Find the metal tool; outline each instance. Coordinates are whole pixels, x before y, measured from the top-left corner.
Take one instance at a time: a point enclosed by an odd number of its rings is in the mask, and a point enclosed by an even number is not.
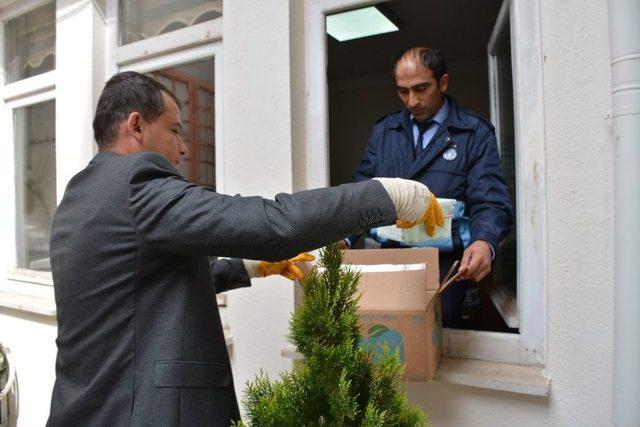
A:
[[[460,260],[456,260],[452,265],[446,275],[442,283],[432,298],[427,307],[427,311],[440,294],[459,279],[461,274],[457,269]]]

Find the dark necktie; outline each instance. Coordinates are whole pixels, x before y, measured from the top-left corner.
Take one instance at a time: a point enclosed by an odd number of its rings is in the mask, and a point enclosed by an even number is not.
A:
[[[417,140],[414,149],[414,160],[419,158],[423,151],[423,139],[424,135],[429,128],[438,122],[434,120],[430,120],[426,122],[419,122],[414,120],[414,122],[418,127],[419,131]]]

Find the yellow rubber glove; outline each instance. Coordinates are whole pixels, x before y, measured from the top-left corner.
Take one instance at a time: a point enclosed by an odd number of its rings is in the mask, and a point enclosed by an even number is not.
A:
[[[429,192],[429,203],[422,218],[418,221],[411,223],[407,221],[397,220],[396,225],[400,228],[410,228],[420,223],[424,224],[428,236],[433,237],[435,234],[436,225],[440,227],[444,226],[444,219],[441,208],[437,199],[433,193]]]
[[[312,261],[316,258],[308,253],[302,253],[294,257],[284,261],[274,262],[260,261],[257,270],[258,274],[263,277],[278,274],[283,276],[291,280],[304,280],[304,273],[294,263]]]

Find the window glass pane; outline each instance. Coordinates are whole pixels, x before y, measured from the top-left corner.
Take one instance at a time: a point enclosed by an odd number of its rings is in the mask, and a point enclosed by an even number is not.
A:
[[[121,25],[120,32],[121,44],[126,44],[141,40],[214,19],[222,16],[222,0],[120,0]]]
[[[16,189],[17,205],[16,225],[18,267],[36,270],[50,270],[49,259],[49,236],[52,218],[56,205],[55,131],[55,101],[50,101],[14,110],[15,151],[16,155]]]
[[[514,96],[512,82],[511,45],[510,29],[507,23],[502,38],[498,41],[496,54],[499,80],[498,82],[500,98],[499,102],[500,128],[498,128],[500,149],[503,168],[504,178],[507,184],[513,210],[517,212],[516,174],[515,151],[514,114]],[[517,296],[517,288],[516,284],[517,270],[516,235],[517,224],[513,224],[510,234],[503,241],[499,259],[496,262],[494,277],[494,283],[502,284],[512,295]]]
[[[55,3],[50,3],[7,22],[5,29],[5,66],[8,84],[9,83],[55,69]]]
[[[178,168],[179,172],[190,181],[215,188],[215,113],[214,106],[215,102],[214,77],[214,59],[212,58],[177,67],[151,72],[151,76],[162,83],[177,96],[181,104],[181,114],[183,138],[190,152]]]

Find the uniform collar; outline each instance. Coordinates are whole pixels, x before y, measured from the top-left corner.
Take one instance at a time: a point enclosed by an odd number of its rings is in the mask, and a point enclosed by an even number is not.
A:
[[[473,126],[464,119],[461,114],[461,108],[453,98],[446,94],[446,102],[440,109],[434,118],[441,126],[448,128],[454,128],[464,130],[472,130]],[[412,115],[406,108],[403,108],[399,114],[394,114],[387,122],[387,127],[394,128],[405,127],[408,133],[412,127],[411,119]],[[441,122],[437,117],[446,105],[447,107],[448,113]]]
[[[434,116],[429,119],[438,123],[438,125],[443,125],[449,114],[449,102],[446,97],[443,104]],[[409,113],[409,119],[413,124],[414,118],[413,114]]]

